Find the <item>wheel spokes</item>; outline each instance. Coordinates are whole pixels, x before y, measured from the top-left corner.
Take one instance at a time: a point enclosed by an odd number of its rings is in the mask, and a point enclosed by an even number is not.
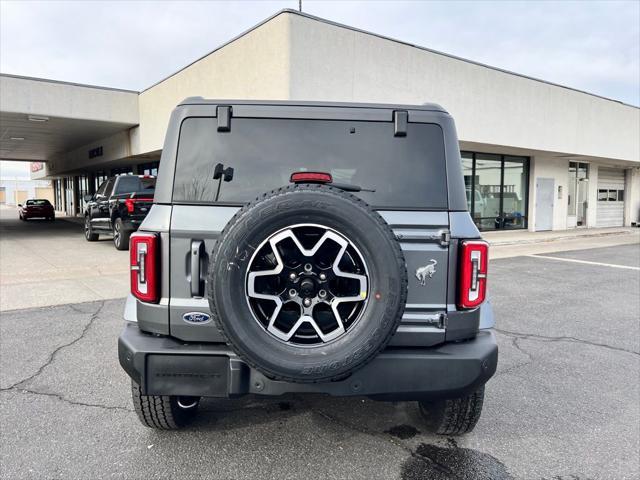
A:
[[[339,267],[348,248],[352,247],[351,252],[355,251],[362,268],[366,271],[366,265],[351,243],[336,232],[320,226],[310,226],[324,229],[324,232],[311,248],[306,248],[297,236],[292,227],[281,231],[272,236],[268,241],[256,250],[256,254],[266,248],[270,249],[275,260],[275,267],[267,270],[250,271],[255,255],[250,264],[247,279],[247,297],[261,301],[270,301],[276,305],[270,314],[264,314],[266,331],[286,342],[290,341],[304,325],[308,325],[323,343],[333,340],[346,332],[345,323],[338,308],[344,302],[365,302],[368,296],[368,280],[366,275],[344,271]],[[324,273],[318,275],[310,269],[298,274],[317,282],[313,285],[321,284],[312,297],[305,296],[304,300],[298,291],[285,289],[278,294],[272,292],[268,293],[256,286],[256,280],[262,278],[266,281],[268,277],[273,277],[277,285],[281,285],[281,279],[288,274],[284,273],[285,265],[291,260],[283,259],[279,244],[289,239],[298,251],[294,253],[289,250],[289,255],[306,259],[305,266],[314,265],[314,257],[327,242],[333,242],[339,249],[333,260],[329,260],[334,279],[358,283],[358,293],[343,295],[333,291],[329,295],[325,289],[329,284],[323,280],[328,276]],[[322,327],[314,316],[314,307],[321,303],[329,306],[336,324],[331,330],[327,331],[327,326]],[[282,320],[276,324],[285,304],[291,302],[297,304],[300,313],[297,319],[284,326]],[[349,258],[355,263],[353,254]],[[288,275],[296,277],[293,272]]]

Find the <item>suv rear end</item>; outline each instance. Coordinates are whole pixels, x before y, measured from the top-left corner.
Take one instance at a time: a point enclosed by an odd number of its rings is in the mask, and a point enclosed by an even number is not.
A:
[[[232,397],[246,394],[279,395],[290,392],[319,392],[343,396],[364,395],[383,400],[418,400],[433,430],[451,435],[472,429],[480,414],[484,385],[496,370],[497,356],[490,305],[485,300],[488,251],[469,215],[455,128],[452,118],[438,105],[406,106],[288,102],[223,102],[189,98],[173,112],[163,151],[152,210],[131,240],[132,291],[124,315],[128,322],[119,342],[120,363],[133,380],[134,404],[144,424],[162,429],[182,426],[196,410],[199,397]],[[264,220],[265,229],[272,219],[274,231],[259,235],[254,227]],[[264,335],[268,342],[252,344],[250,339]],[[359,344],[348,337],[371,335]],[[330,227],[318,219],[337,218]],[[261,276],[274,275],[260,288]],[[248,330],[235,328],[246,321]]]

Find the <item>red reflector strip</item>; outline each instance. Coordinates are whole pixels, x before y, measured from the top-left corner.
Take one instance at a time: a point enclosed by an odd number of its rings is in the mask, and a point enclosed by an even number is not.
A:
[[[138,299],[144,302],[155,303],[159,302],[159,239],[157,234],[144,232],[136,232],[130,236],[130,269],[131,293]]]
[[[290,180],[291,183],[304,183],[308,182],[317,183],[332,183],[332,178],[331,174],[322,172],[296,172],[291,175]]]
[[[460,251],[458,305],[459,308],[464,309],[474,308],[483,303],[486,297],[488,262],[488,244],[483,241],[465,241],[461,244]]]

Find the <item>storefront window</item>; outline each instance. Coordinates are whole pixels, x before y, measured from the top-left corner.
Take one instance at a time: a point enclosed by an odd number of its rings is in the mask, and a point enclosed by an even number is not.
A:
[[[157,176],[159,165],[159,161],[154,161],[156,162],[151,162],[138,165],[137,169],[138,173],[138,174],[147,175]]]
[[[487,230],[499,228],[500,214],[501,170],[501,161],[500,156],[484,154],[476,154],[475,163],[475,189],[477,193],[474,197],[475,206],[474,211],[475,216],[474,218],[480,229]]]
[[[465,184],[466,195],[467,203],[467,207],[470,213],[471,211],[472,213],[473,205],[472,199],[474,195],[473,184],[473,154],[465,152],[462,152],[462,163],[463,173]]]
[[[528,186],[528,157],[520,157],[480,153],[462,152],[462,164],[466,190],[468,208],[479,230],[512,229],[526,228],[526,217]]]

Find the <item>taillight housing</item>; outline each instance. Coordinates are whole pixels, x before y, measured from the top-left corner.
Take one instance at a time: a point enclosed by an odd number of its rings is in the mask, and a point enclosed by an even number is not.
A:
[[[145,232],[134,232],[130,238],[130,267],[131,293],[138,299],[144,302],[155,303],[159,301],[160,282],[159,259],[159,238],[158,234]]]
[[[135,209],[135,203],[138,202],[152,202],[154,198],[126,198],[124,202],[128,213],[134,213]]]
[[[133,213],[135,209],[134,200],[135,199],[127,198],[124,203],[127,209],[128,213]]]
[[[462,241],[460,248],[458,280],[458,299],[457,306],[462,309],[467,309],[474,308],[483,303],[486,297],[488,262],[488,243],[484,241],[475,240],[473,241]]]
[[[301,172],[296,172],[291,175],[290,180],[291,183],[321,183],[321,184],[334,182],[330,173],[320,172],[311,172],[303,171]]]

